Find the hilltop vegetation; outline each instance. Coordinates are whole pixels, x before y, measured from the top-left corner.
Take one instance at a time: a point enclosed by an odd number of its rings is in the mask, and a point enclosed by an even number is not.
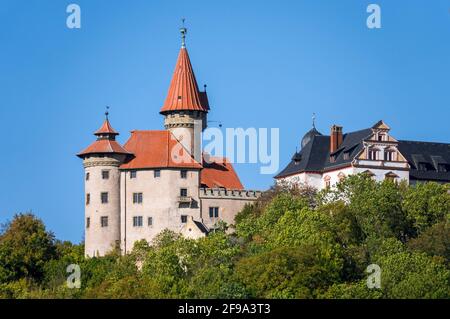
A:
[[[30,214],[18,215],[0,232],[0,298],[450,298],[450,200],[449,187],[432,183],[423,184],[413,187],[388,181],[377,183],[364,176],[349,176],[334,189],[318,192],[311,188],[291,189],[276,187],[267,192],[257,203],[244,209],[236,218],[235,233],[226,232],[227,226],[222,224],[217,231],[198,241],[184,239],[169,231],[162,232],[151,245],[143,241],[136,243],[133,252],[125,257],[114,251],[106,257],[85,259],[83,255],[84,246],[57,241],[40,220]],[[66,267],[71,264],[78,264],[81,269],[81,289],[69,289],[66,284]],[[381,267],[381,289],[369,289],[366,284],[367,276],[366,269],[372,263]]]

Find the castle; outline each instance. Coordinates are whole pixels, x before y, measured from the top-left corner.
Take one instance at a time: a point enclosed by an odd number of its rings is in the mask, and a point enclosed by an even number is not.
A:
[[[188,238],[199,238],[206,235],[221,221],[233,225],[235,215],[247,204],[256,200],[261,192],[245,190],[231,163],[225,159],[210,157],[200,151],[200,134],[207,126],[207,116],[210,110],[206,91],[200,92],[185,44],[186,28],[181,28],[182,44],[166,99],[160,111],[164,118],[164,130],[132,131],[129,140],[122,146],[115,140],[118,133],[113,129],[106,112],[106,119],[100,129],[94,133],[97,138],[91,145],[77,155],[82,159],[85,170],[85,255],[91,257],[104,255],[114,249],[119,249],[125,254],[132,250],[134,242],[144,239],[149,242],[164,229],[172,230]]]
[[[344,134],[342,126],[332,125],[329,136],[323,135],[316,129],[314,123],[312,129],[306,133],[301,142],[301,150],[294,153],[291,161],[275,178],[278,183],[290,185],[308,185],[320,189],[331,187],[349,175],[361,173],[367,174],[377,181],[389,179],[399,182],[403,180],[412,185],[418,183],[431,181],[441,183],[450,183],[450,144],[399,140],[390,135],[390,128],[384,121],[380,121],[369,128]]]

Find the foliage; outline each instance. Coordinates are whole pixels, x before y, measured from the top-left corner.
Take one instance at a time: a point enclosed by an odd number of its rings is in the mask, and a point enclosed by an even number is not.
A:
[[[450,195],[448,186],[432,183],[409,186],[388,181],[378,183],[365,176],[349,176],[334,188],[318,192],[308,187],[291,188],[285,185],[274,186],[252,205],[247,205],[237,216],[231,228],[223,224],[205,238],[190,240],[168,230],[162,232],[150,243],[144,240],[136,242],[132,252],[124,256],[115,250],[105,257],[84,258],[84,245],[57,241],[40,220],[30,214],[20,214],[3,227],[0,237],[0,298],[330,298],[361,299],[398,298],[450,298]],[[78,264],[81,270],[81,289],[70,289],[67,285],[67,265]],[[368,288],[366,267],[375,263],[381,267],[381,288]]]

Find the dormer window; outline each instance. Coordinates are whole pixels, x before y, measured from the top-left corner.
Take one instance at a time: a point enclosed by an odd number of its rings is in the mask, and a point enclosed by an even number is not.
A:
[[[336,161],[336,155],[331,155],[330,158],[330,163],[335,163]]]
[[[343,157],[344,160],[348,160],[350,157],[350,153],[348,152],[344,152]]]
[[[421,171],[427,171],[427,164],[422,162],[421,161],[418,165],[418,170]]]
[[[447,172],[448,170],[447,165],[445,164],[438,164],[438,172]]]

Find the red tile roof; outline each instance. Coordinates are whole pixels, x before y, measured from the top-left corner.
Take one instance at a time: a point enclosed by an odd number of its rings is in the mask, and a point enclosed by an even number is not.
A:
[[[209,106],[207,101],[206,92],[199,92],[198,86],[189,57],[188,53],[186,48],[181,48],[176,65],[172,80],[169,89],[167,97],[163,106],[161,109],[160,113],[164,113],[170,111],[191,110],[208,112]]]
[[[88,147],[77,155],[77,156],[82,157],[86,156],[84,155],[95,154],[116,153],[119,154],[131,154],[116,141],[114,140],[102,139],[104,140],[98,140],[94,142]]]
[[[202,168],[201,164],[195,161],[188,152],[175,138],[170,132],[165,130],[161,131],[151,130],[153,131],[133,131],[131,136],[124,146],[124,147],[136,156],[128,162],[121,165],[121,168],[126,169],[162,168],[195,168],[200,169]]]
[[[216,188],[237,189],[242,190],[244,188],[241,182],[232,165],[228,160],[219,158],[209,158],[209,163],[204,162],[203,167],[204,167],[201,172],[201,184],[209,188]]]
[[[115,135],[119,135],[119,133],[113,129],[108,119],[106,119],[103,124],[102,127],[95,132],[94,135],[99,135],[106,134]]]

